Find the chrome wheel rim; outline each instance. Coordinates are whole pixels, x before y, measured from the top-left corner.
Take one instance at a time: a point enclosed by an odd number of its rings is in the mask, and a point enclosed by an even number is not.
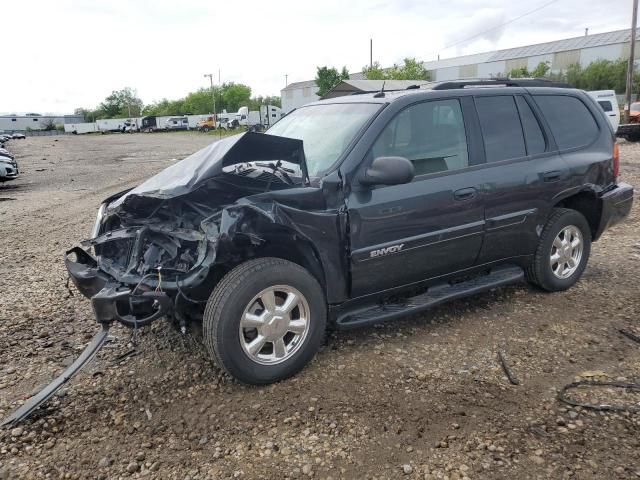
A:
[[[268,365],[278,364],[289,359],[297,352],[304,342],[309,330],[309,317],[310,309],[306,298],[295,288],[284,285],[276,285],[263,290],[254,297],[246,307],[240,320],[239,333],[240,342],[245,353],[251,360],[259,364]]]
[[[563,228],[554,239],[549,260],[551,269],[553,273],[557,278],[564,279],[568,278],[574,274],[579,267],[583,252],[584,241],[581,231],[572,224]]]

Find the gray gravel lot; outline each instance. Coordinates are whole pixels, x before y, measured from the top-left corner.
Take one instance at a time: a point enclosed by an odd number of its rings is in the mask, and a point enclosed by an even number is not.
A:
[[[527,478],[640,478],[640,414],[594,412],[565,406],[556,400],[557,390],[578,378],[640,382],[640,345],[618,334],[619,327],[640,333],[640,213],[636,202],[629,220],[606,233],[593,247],[590,264],[578,286],[564,293],[546,294],[522,284],[449,304],[424,315],[385,325],[335,334],[309,367],[292,380],[261,388],[242,386],[221,373],[192,334],[184,336],[162,321],[139,333],[137,354],[116,365],[112,360],[131,349],[131,332],[118,326],[111,329],[116,338],[89,367],[20,427],[0,432],[0,479],[147,478],[151,479],[302,478],[520,479]],[[77,356],[97,329],[88,300],[67,291],[62,253],[89,234],[100,200],[138,182],[211,142],[214,137],[190,133],[37,137],[8,143],[21,165],[21,178],[0,188],[0,419],[54,377]],[[622,179],[640,186],[640,145],[621,143]],[[619,396],[613,391],[588,391],[587,398],[640,403],[640,394]],[[510,385],[496,360],[501,349],[522,385]]]

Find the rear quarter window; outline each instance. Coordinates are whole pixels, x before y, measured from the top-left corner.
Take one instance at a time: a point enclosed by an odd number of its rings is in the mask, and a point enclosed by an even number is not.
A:
[[[609,112],[613,111],[613,109],[611,101],[607,101],[599,100],[597,103],[600,105],[605,112]]]
[[[560,95],[535,95],[534,99],[540,108],[550,127],[559,149],[563,150],[587,146],[593,142],[597,136],[599,131],[598,126],[591,112],[581,100],[575,97]]]

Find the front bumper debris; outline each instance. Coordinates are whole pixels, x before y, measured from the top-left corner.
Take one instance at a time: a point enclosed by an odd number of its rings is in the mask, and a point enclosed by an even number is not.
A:
[[[65,371],[46,387],[38,393],[30,398],[19,408],[0,422],[0,428],[14,426],[26,418],[43,403],[48,399],[85,366],[90,362],[107,341],[110,324],[104,322],[100,331],[95,335],[90,343],[76,360]]]
[[[76,247],[66,252],[65,263],[69,276],[76,287],[83,295],[91,299],[97,322],[104,325],[117,321],[131,328],[138,328],[148,325],[153,321],[170,313],[173,308],[173,299],[164,292],[155,290],[138,293],[136,289],[132,290],[116,282],[98,268],[97,260],[81,248]],[[75,260],[71,257],[75,254]]]

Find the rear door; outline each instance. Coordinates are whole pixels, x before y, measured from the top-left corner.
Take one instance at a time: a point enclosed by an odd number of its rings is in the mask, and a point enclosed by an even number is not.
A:
[[[373,145],[364,161],[365,166],[379,156],[401,156],[407,158],[414,164],[416,176],[410,184],[354,188],[347,200],[350,226],[352,293],[354,297],[393,288],[464,269],[473,266],[480,249],[484,225],[483,205],[474,165],[483,160],[471,145],[475,141],[470,134],[462,103],[467,103],[473,109],[471,97],[427,101],[411,105],[401,111],[389,122]]]
[[[568,166],[559,154],[541,121],[541,117],[536,112],[536,104],[525,94],[511,95],[484,95],[474,97],[483,139],[487,164],[483,170],[486,229],[484,243],[478,260],[480,264],[531,254],[535,251],[538,240],[539,230],[545,222],[557,194],[567,188],[570,176]]]

